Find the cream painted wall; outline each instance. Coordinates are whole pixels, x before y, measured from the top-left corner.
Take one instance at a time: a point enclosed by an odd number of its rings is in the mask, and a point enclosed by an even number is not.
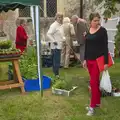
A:
[[[61,12],[61,13],[65,14],[64,5],[65,7],[65,1],[67,0],[57,0],[57,12]]]

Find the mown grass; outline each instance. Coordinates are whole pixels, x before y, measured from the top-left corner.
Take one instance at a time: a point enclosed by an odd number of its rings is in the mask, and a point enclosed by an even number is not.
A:
[[[0,120],[119,120],[120,118],[120,98],[118,97],[103,97],[102,100],[102,105],[101,109],[97,109],[96,112],[95,116],[91,117],[87,117],[86,114],[85,106],[88,105],[89,101],[89,95],[87,87],[88,85],[89,77],[87,71],[81,68],[77,68],[73,67],[74,68],[66,69],[68,70],[61,69],[60,73],[62,78],[66,78],[73,77],[76,79],[79,78],[78,81],[78,89],[74,92],[72,96],[68,97],[62,96],[52,95],[51,90],[44,91],[44,97],[42,98],[41,99],[40,92],[34,92],[28,93],[25,95],[21,95],[20,91],[19,89],[15,89],[7,90],[0,91]],[[120,87],[120,63],[119,59],[118,59],[113,67],[109,70],[112,82],[114,86]],[[43,73],[48,76],[53,77],[53,75],[51,71],[51,68],[43,68]]]

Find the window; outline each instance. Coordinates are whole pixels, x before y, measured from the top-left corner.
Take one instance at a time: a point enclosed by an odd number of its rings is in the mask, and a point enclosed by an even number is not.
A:
[[[54,17],[57,11],[57,0],[47,0],[47,16],[50,17]]]
[[[54,17],[57,11],[57,0],[46,0],[46,2],[47,6],[46,4],[47,10],[47,16],[50,17]],[[40,16],[43,17],[44,17],[44,0],[40,0]]]
[[[57,11],[57,0],[46,0],[47,4],[46,2],[47,6],[46,4],[47,8],[47,16],[50,17],[54,17]],[[31,16],[30,13],[30,7],[26,7],[23,9],[19,9],[19,17],[30,17]],[[40,0],[40,16],[43,17],[44,17],[44,0]]]
[[[26,7],[23,9],[19,9],[19,17],[30,17],[30,7]]]

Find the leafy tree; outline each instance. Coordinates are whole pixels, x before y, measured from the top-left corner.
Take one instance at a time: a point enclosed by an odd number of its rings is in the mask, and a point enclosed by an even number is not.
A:
[[[114,15],[117,11],[118,13],[118,9],[116,8],[116,4],[120,3],[120,0],[94,0],[95,4],[99,5],[100,3],[104,2],[104,6],[105,10],[103,14],[105,17],[106,18],[110,18],[112,14]]]
[[[115,13],[119,11],[118,10],[116,7],[116,4],[120,4],[120,0],[94,0],[94,2],[98,5],[103,2],[104,2],[104,6],[105,10],[103,14],[105,18],[105,19],[107,23],[107,19],[111,17],[111,15],[117,14]],[[118,57],[120,56],[120,21],[119,24],[117,26],[117,30],[115,38],[115,56]]]

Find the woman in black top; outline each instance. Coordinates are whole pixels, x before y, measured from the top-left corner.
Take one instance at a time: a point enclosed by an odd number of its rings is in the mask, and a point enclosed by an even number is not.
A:
[[[88,111],[87,115],[90,116],[94,114],[94,108],[100,106],[100,95],[99,82],[100,72],[97,64],[96,59],[101,56],[104,56],[105,65],[104,66],[105,71],[108,67],[108,39],[107,32],[105,28],[100,26],[100,15],[97,13],[92,13],[89,18],[90,20],[90,27],[89,31],[86,35],[85,48],[85,55],[84,59],[85,59],[83,63],[83,67],[88,69],[90,76],[90,81],[91,93],[91,97],[90,106],[88,107]]]

